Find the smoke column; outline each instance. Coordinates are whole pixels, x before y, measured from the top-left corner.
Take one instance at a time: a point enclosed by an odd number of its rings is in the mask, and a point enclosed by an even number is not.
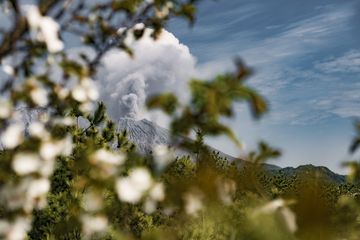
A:
[[[152,95],[163,92],[172,92],[176,94],[181,101],[187,101],[189,96],[187,84],[189,79],[194,75],[196,61],[186,46],[180,43],[178,39],[172,34],[164,30],[158,40],[154,41],[150,36],[152,30],[146,29],[144,37],[138,41],[134,41],[129,44],[134,52],[134,58],[130,58],[127,54],[120,50],[112,50],[104,57],[103,66],[98,77],[98,82],[102,100],[106,103],[110,116],[115,120],[124,117],[138,119],[149,118],[149,113],[145,110],[144,105],[147,98]]]

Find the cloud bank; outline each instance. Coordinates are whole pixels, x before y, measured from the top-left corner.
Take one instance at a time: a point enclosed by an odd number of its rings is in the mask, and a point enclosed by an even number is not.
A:
[[[189,51],[188,47],[180,43],[178,39],[168,31],[164,30],[159,39],[155,41],[150,37],[152,30],[147,29],[144,36],[141,40],[130,43],[130,46],[134,52],[134,58],[130,58],[123,50],[112,50],[104,57],[103,66],[98,77],[98,82],[102,100],[107,104],[109,113],[114,120],[124,117],[137,119],[150,118],[150,114],[144,107],[145,102],[148,97],[155,94],[165,92],[172,92],[176,94],[182,102],[188,100],[187,82],[194,75],[196,61]]]

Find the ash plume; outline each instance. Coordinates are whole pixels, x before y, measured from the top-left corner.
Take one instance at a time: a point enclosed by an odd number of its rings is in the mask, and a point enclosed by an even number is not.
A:
[[[103,66],[98,77],[98,83],[102,100],[106,103],[110,116],[115,120],[126,117],[138,120],[145,118],[150,118],[150,113],[146,111],[144,105],[147,98],[152,95],[164,92],[172,92],[176,94],[182,102],[188,100],[187,82],[194,74],[196,61],[186,46],[180,43],[178,39],[172,34],[164,30],[159,39],[155,41],[150,37],[152,30],[146,29],[144,37],[138,41],[134,41],[129,44],[134,53],[134,58],[130,58],[127,54],[120,50],[112,50],[105,56],[102,64]]]

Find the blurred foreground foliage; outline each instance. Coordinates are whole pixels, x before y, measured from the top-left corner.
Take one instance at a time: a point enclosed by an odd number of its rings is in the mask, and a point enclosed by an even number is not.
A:
[[[169,19],[179,17],[187,19],[190,24],[194,24],[197,0],[160,0],[64,1],[58,0],[38,1],[37,5],[23,5],[15,0],[0,2],[2,9],[12,20],[10,28],[0,31],[0,60],[5,77],[1,80],[0,119],[1,148],[0,155],[0,238],[10,240],[37,239],[196,239],[360,239],[360,208],[359,163],[355,161],[346,163],[352,169],[347,180],[342,176],[334,175],[325,168],[303,167],[299,169],[279,169],[265,163],[270,159],[280,156],[280,151],[262,142],[257,149],[240,159],[230,161],[204,144],[204,137],[225,135],[241,147],[241,143],[231,129],[223,123],[223,119],[233,117],[236,103],[248,103],[255,119],[260,117],[268,111],[266,101],[245,83],[252,71],[237,59],[235,72],[219,75],[209,80],[194,79],[190,82],[191,98],[190,103],[182,103],[171,93],[154,96],[147,102],[149,109],[161,109],[170,116],[174,145],[170,146],[154,146],[153,153],[139,154],[135,144],[129,141],[127,130],[119,131],[117,125],[107,116],[105,104],[98,102],[99,93],[94,80],[102,57],[112,48],[120,48],[134,58],[126,40],[130,37],[133,42],[142,38],[146,29],[151,28],[153,39],[158,38]],[[79,38],[83,45],[93,50],[94,56],[90,57],[82,51],[75,60],[66,53],[66,34]],[[357,137],[350,149],[354,153],[360,142]]]

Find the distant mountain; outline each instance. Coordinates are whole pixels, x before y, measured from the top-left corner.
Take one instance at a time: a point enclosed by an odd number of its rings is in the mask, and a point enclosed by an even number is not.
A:
[[[332,181],[332,182],[341,184],[346,182],[346,176],[335,173],[330,170],[326,167],[322,166],[315,166],[310,164],[308,165],[303,165],[295,168],[293,167],[280,168],[282,169],[276,171],[275,173],[278,173],[286,175],[286,176],[295,177],[298,175],[304,175],[319,176],[324,177],[328,180]]]
[[[137,121],[131,118],[121,118],[118,122],[118,130],[126,130],[130,141],[131,141],[136,145],[139,152],[144,154],[151,153],[153,147],[160,144],[169,146],[171,147],[174,143],[172,142],[171,133],[167,130],[150,121],[145,119]],[[282,168],[278,166],[270,164],[264,164],[265,169],[269,170],[272,174],[283,174],[287,176],[292,177],[302,174],[320,174],[328,179],[337,183],[344,183],[346,180],[346,176],[337,174],[327,168],[322,166],[306,165],[300,166],[295,168],[291,167]],[[240,160],[240,168],[247,162],[245,161],[231,156],[209,146],[210,151],[216,153],[220,157],[231,161]],[[177,155],[189,155],[189,153],[176,149],[175,150]]]
[[[165,145],[172,147],[174,144],[174,138],[171,137],[171,133],[166,129],[161,127],[154,123],[150,121],[145,119],[137,121],[131,118],[121,118],[118,122],[118,130],[122,131],[126,129],[128,136],[129,140],[133,142],[137,146],[137,150],[141,153],[146,154],[151,153],[153,147],[160,144]],[[208,146],[210,151],[216,154],[220,157],[228,160],[229,161],[240,160],[240,167],[247,162],[224,153],[212,147]],[[275,165],[267,164],[263,164],[267,170],[280,170],[281,168]],[[175,148],[174,149],[177,155],[192,155],[183,151]],[[177,137],[175,140],[181,140],[181,137]]]
[[[171,136],[169,133],[169,131],[157,125],[152,122],[145,119],[137,121],[131,118],[121,118],[118,122],[117,130],[122,131],[126,130],[129,140],[135,144],[139,152],[144,154],[151,153],[152,149],[157,145],[166,145],[171,146]]]
[[[169,130],[165,129],[150,121],[145,119],[141,120],[137,120],[130,118],[120,118],[117,123],[117,130],[126,130],[129,140],[135,144],[139,153],[146,154],[151,153],[154,146],[159,145],[165,145],[173,147],[177,156],[188,155],[192,155],[182,150],[174,148],[174,141]],[[291,177],[301,174],[316,174],[318,173],[337,183],[344,183],[346,180],[346,176],[337,174],[325,167],[321,166],[305,165],[294,168],[295,167],[288,167],[282,168],[275,165],[268,164],[264,164],[265,169],[269,170],[272,174],[282,174]],[[29,111],[24,108],[18,109],[18,110],[26,127],[33,121],[35,121],[44,110],[41,109]],[[247,162],[229,155],[209,146],[210,151],[216,153],[220,157],[231,161],[238,160],[240,163],[240,168]],[[174,139],[176,140],[182,140],[181,136]]]

